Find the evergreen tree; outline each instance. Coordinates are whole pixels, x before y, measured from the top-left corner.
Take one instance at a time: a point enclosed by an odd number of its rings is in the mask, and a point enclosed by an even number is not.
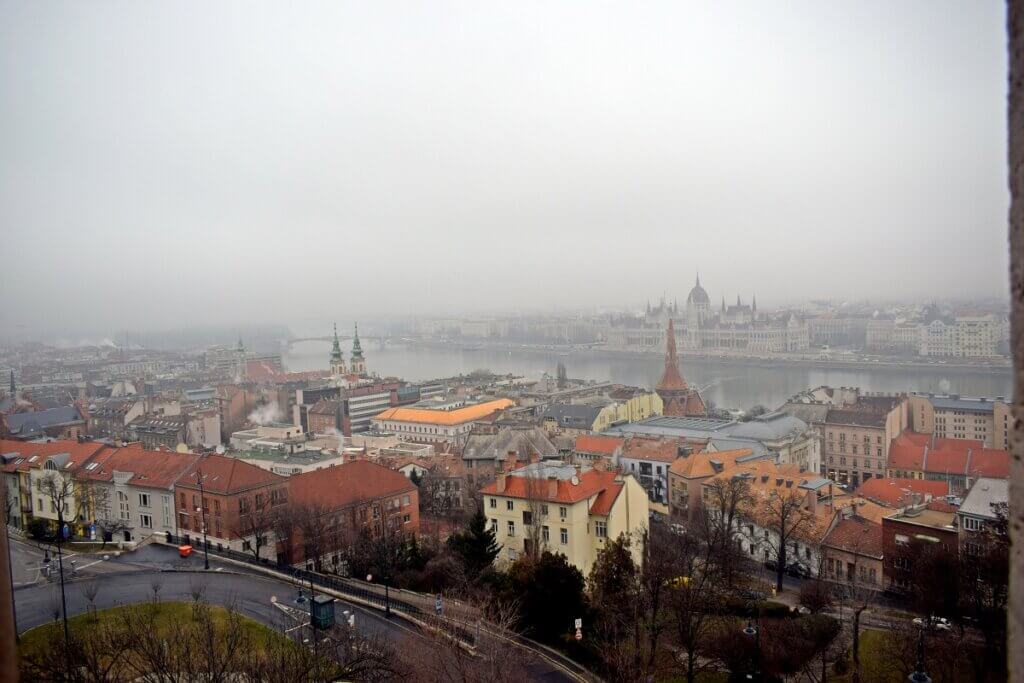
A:
[[[418,488],[420,487],[422,481],[422,477],[416,469],[413,469],[409,477],[411,482]]]
[[[519,600],[521,625],[530,636],[549,643],[559,643],[573,631],[573,623],[576,618],[587,618],[587,603],[584,591],[584,578],[580,570],[569,563],[564,555],[545,551],[537,561],[525,555],[515,562],[509,572],[509,597]]]
[[[471,518],[465,531],[450,536],[448,540],[449,549],[462,561],[468,578],[475,580],[483,570],[490,566],[500,551],[500,547],[496,540],[496,531],[490,527],[482,509],[478,506],[476,512]]]

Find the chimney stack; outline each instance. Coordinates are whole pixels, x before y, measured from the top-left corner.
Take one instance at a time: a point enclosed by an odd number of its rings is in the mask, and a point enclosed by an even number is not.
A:
[[[506,479],[507,475],[504,473],[498,473],[496,480],[496,487],[497,493],[504,493],[506,489]]]
[[[515,469],[517,464],[517,453],[513,450],[508,450],[506,458],[506,471],[511,471]]]
[[[532,448],[529,455],[529,461],[532,465],[532,463],[536,463],[540,461],[540,456],[539,452]]]

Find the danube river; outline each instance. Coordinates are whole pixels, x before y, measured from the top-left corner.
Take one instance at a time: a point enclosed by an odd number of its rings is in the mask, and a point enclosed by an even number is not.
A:
[[[681,368],[685,378],[718,406],[745,409],[758,404],[774,408],[801,390],[822,385],[839,386],[858,386],[867,391],[882,392],[920,391],[950,393],[973,396],[1011,396],[1012,378],[1008,369],[1004,374],[957,369],[932,368],[822,369],[789,364],[766,368],[756,364],[722,363],[683,357]],[[547,372],[554,376],[558,362],[564,363],[570,377],[652,387],[657,383],[664,365],[657,356],[611,356],[582,351],[567,354],[513,351],[491,349],[469,350],[420,347],[401,347],[378,349],[376,345],[365,344],[365,353],[368,369],[383,376],[395,376],[414,381],[457,375],[484,368],[499,374],[510,373],[536,378]],[[327,342],[309,341],[295,344],[285,352],[283,360],[287,370],[297,371],[327,368],[330,346]]]

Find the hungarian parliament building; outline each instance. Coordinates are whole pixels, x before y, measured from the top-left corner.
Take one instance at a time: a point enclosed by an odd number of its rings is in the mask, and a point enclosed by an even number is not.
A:
[[[679,331],[677,342],[683,350],[733,350],[751,353],[781,353],[806,351],[811,343],[808,322],[791,312],[770,316],[759,314],[755,297],[750,304],[743,304],[738,296],[735,305],[727,305],[723,297],[720,308],[713,307],[709,296],[701,285],[698,275],[695,285],[687,297],[684,310],[680,311],[678,304],[663,299],[653,308],[649,303],[643,316],[622,316],[612,319],[607,330],[607,347],[611,349],[660,351],[665,348],[665,337],[669,319]]]

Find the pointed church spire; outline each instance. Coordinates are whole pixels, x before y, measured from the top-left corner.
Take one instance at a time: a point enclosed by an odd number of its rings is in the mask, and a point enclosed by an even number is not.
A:
[[[362,354],[361,345],[358,333],[358,323],[355,323],[354,336],[351,355],[354,362],[357,359],[362,359]]]
[[[737,294],[736,302],[736,306],[739,307],[741,304],[741,302],[739,294]]]
[[[336,323],[334,323],[333,334],[333,342],[330,357],[331,364],[340,363],[343,357],[338,336]]]
[[[724,295],[722,298],[721,310],[722,314],[726,312],[726,305]]]
[[[756,295],[753,295],[752,304],[752,309],[756,314],[757,308],[756,299]]]
[[[11,369],[10,374],[10,395],[13,399],[16,395],[16,388],[14,371],[15,370]]]

